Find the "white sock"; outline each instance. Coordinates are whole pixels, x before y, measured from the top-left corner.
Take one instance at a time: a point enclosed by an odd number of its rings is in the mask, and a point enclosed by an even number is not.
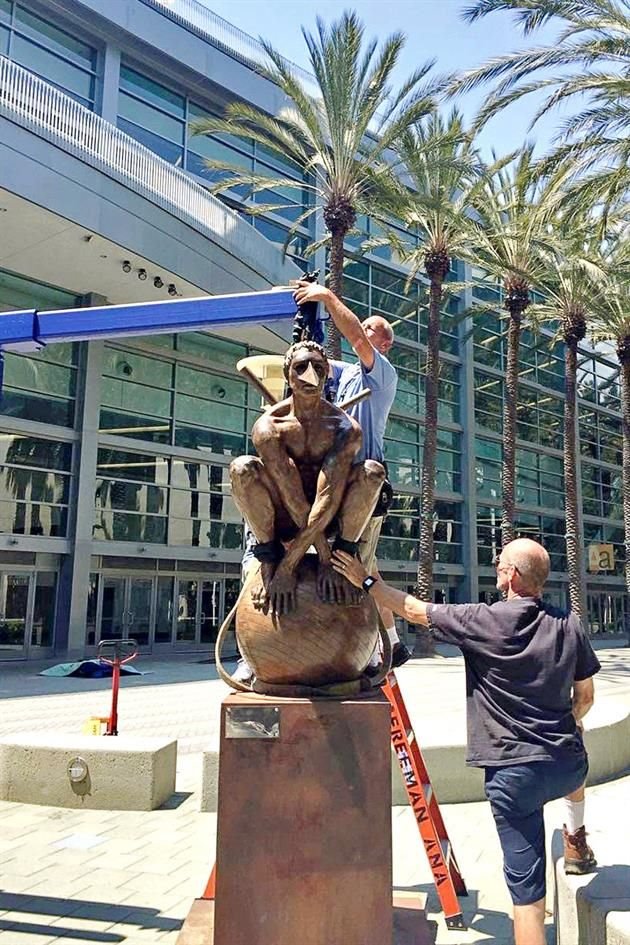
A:
[[[381,652],[380,637],[375,646],[369,661],[368,665],[372,668],[380,666],[382,662],[382,656]]]
[[[388,627],[385,632],[386,632],[390,642],[394,645],[400,641],[397,631],[396,626]]]
[[[584,825],[584,821],[585,801],[572,801],[564,797],[566,818],[565,822],[567,830],[569,834],[574,834],[578,829]]]

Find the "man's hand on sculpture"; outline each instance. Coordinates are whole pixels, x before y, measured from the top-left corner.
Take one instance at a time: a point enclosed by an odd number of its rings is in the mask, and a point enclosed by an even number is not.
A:
[[[327,603],[334,603],[342,605],[358,605],[361,600],[361,594],[347,581],[343,575],[334,570],[330,563],[319,563],[317,578],[317,590],[319,598]]]
[[[278,616],[290,613],[297,606],[297,582],[295,572],[287,568],[281,563],[277,568],[268,588],[268,605],[272,612]]]
[[[325,302],[327,298],[331,294],[329,289],[318,283],[314,283],[306,281],[299,281],[298,286],[293,295],[295,301],[299,306],[306,302]]]
[[[359,559],[341,550],[337,550],[333,552],[332,561],[333,568],[340,574],[344,576],[351,584],[360,589],[363,582],[368,575],[367,571]]]

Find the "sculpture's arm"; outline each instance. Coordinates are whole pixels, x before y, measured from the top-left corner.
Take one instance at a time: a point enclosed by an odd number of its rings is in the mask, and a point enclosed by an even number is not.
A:
[[[341,429],[332,448],[325,458],[317,482],[316,496],[308,515],[306,524],[293,541],[279,567],[284,571],[293,571],[299,563],[310,546],[314,544],[318,551],[326,529],[339,509],[353,461],[360,448],[362,436],[359,427],[354,424],[349,428]]]
[[[285,508],[298,528],[302,529],[306,526],[311,505],[306,498],[300,474],[283,443],[278,426],[268,417],[264,416],[257,421],[252,430],[252,440],[258,454],[264,464],[267,473],[275,485]]]

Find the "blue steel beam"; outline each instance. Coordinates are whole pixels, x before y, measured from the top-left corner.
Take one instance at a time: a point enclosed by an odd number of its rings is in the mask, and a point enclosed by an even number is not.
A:
[[[262,324],[293,318],[297,310],[292,289],[282,287],[266,291],[186,299],[41,312],[30,310],[0,314],[0,350],[32,350],[49,343],[165,333],[172,333],[237,324]]]

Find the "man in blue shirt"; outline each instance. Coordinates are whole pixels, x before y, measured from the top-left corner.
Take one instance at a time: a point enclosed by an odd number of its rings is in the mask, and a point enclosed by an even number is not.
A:
[[[339,405],[367,387],[372,394],[350,407],[347,413],[359,423],[363,436],[362,450],[355,459],[357,463],[369,459],[384,462],[384,434],[388,418],[396,393],[398,379],[396,370],[386,356],[394,342],[394,332],[387,320],[380,316],[370,316],[362,322],[331,290],[322,285],[304,280],[300,282],[294,296],[299,306],[307,302],[321,302],[340,333],[352,347],[358,359],[354,364],[331,360],[330,380],[335,394],[335,403]],[[384,517],[376,515],[368,522],[359,542],[359,556],[370,574],[376,569],[376,551]],[[384,626],[392,644],[392,666],[399,667],[410,658],[412,652],[399,640],[392,611],[388,608],[377,605]],[[373,667],[379,659],[375,653]]]
[[[601,668],[579,619],[541,601],[550,566],[546,549],[530,539],[521,538],[507,544],[496,561],[497,586],[508,598],[492,605],[480,604],[441,605],[424,602],[368,576],[363,564],[340,550],[333,553],[333,566],[349,580],[410,622],[427,626],[443,640],[461,648],[466,670],[468,749],[467,764],[485,769],[485,793],[490,803],[504,855],[504,874],[514,906],[515,945],[545,945],[545,838],[543,812],[545,802],[565,796],[564,863],[566,873],[590,873],[597,863],[586,841],[584,822],[584,784],[589,766],[582,738],[581,720],[594,702],[593,675]]]

